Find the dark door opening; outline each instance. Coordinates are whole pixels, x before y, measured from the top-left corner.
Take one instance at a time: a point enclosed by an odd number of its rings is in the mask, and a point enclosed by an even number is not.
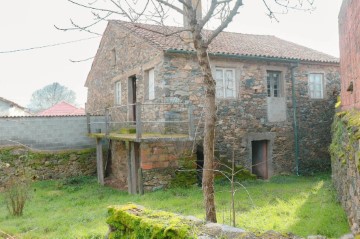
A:
[[[136,119],[136,75],[129,77],[128,82],[128,103],[130,107],[129,108],[129,120],[134,122],[135,125]]]
[[[257,141],[253,141],[251,142],[252,150],[252,173],[256,175],[257,175],[258,178],[264,179],[268,179],[268,162],[267,157],[268,159],[268,152],[267,154],[268,148],[268,141],[266,140],[261,140]]]
[[[200,187],[202,187],[202,181],[203,169],[204,161],[203,146],[199,144],[197,146],[196,157],[197,155],[196,164],[196,169],[197,185]]]

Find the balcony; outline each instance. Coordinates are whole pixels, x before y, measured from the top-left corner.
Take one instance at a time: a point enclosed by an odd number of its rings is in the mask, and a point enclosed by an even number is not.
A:
[[[193,140],[195,135],[193,111],[193,107],[191,104],[169,103],[138,103],[134,104],[120,105],[107,108],[95,113],[101,116],[97,117],[98,121],[90,121],[90,114],[88,114],[87,121],[87,125],[89,136],[95,138],[106,138],[116,140],[139,142],[149,142],[161,139],[167,141],[171,140],[178,141],[183,141]]]

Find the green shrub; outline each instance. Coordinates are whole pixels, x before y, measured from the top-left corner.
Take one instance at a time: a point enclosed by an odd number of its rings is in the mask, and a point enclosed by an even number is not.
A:
[[[217,170],[215,173],[215,180],[220,183],[225,183],[229,182],[228,178],[232,179],[230,178],[234,171],[234,181],[241,182],[241,181],[250,180],[254,180],[256,179],[256,175],[252,174],[251,172],[240,165],[235,165],[234,170],[232,170],[232,162],[226,161],[227,160],[222,160],[218,163]]]
[[[195,169],[180,169],[175,172],[175,176],[172,180],[170,185],[174,188],[177,187],[187,188],[197,183],[197,178],[196,180],[197,173]]]
[[[5,188],[4,196],[5,200],[5,203],[10,214],[14,216],[21,216],[23,215],[23,211],[26,203],[30,198],[30,183],[29,181],[16,178],[9,180]]]

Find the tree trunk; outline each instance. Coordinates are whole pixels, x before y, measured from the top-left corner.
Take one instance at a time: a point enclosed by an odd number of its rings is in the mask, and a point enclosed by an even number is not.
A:
[[[206,214],[206,221],[217,222],[216,215],[215,205],[214,176],[214,149],[215,127],[216,115],[215,100],[215,96],[208,92],[207,91],[205,101],[205,111],[204,144],[204,167],[202,183],[203,187],[203,192],[205,204]]]
[[[209,59],[207,53],[207,46],[204,46],[200,34],[198,35],[196,34],[194,38],[194,46],[197,51],[197,56],[203,75],[203,81],[205,88],[205,94],[204,111],[205,115],[204,138],[203,146],[204,150],[204,161],[203,172],[202,185],[203,189],[204,201],[206,213],[206,221],[217,222],[216,215],[215,203],[214,176],[214,143],[215,133],[216,111],[215,99],[216,87],[216,83],[212,76],[211,68]]]

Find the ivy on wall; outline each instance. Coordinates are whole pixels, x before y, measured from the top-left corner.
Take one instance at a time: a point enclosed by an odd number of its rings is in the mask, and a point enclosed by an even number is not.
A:
[[[346,164],[347,160],[355,160],[355,156],[360,156],[360,152],[356,152],[358,142],[360,138],[360,112],[354,111],[343,111],[336,113],[332,127],[332,141],[329,149],[332,160],[339,160],[342,164]],[[360,168],[358,165],[358,169],[360,172]]]

